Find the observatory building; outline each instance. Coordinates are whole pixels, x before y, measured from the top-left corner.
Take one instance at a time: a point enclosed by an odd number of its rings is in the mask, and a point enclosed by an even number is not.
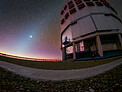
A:
[[[122,53],[122,29],[122,23],[120,19],[116,10],[105,0],[68,0],[64,6],[61,11],[61,39],[62,59],[65,60],[82,60],[94,58],[101,58],[109,56],[114,56],[118,54]]]

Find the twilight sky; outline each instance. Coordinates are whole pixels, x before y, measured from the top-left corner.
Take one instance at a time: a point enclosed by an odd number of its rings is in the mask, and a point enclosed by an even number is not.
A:
[[[64,5],[67,0],[0,0],[0,52],[2,52],[20,56],[34,57],[41,58],[61,58],[60,41],[60,11],[61,9]],[[118,12],[120,14],[121,20],[122,18],[122,9],[121,4],[122,6],[122,0],[107,0]]]

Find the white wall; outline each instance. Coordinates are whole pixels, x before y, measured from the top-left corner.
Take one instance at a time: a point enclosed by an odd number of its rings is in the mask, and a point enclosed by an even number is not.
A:
[[[103,30],[116,29],[120,29],[122,25],[119,21],[120,20],[118,20],[115,18],[111,16],[99,15],[92,15],[92,16],[97,28],[97,30]]]
[[[62,37],[62,42],[66,41],[65,40],[65,38],[66,36],[69,41],[69,38],[71,42],[72,40],[72,34],[71,27],[69,27],[64,33]]]
[[[96,31],[95,27],[90,17],[91,16],[87,17],[86,17],[78,21],[77,24],[71,26],[72,31],[73,35],[73,38],[83,35],[87,34],[88,33]]]

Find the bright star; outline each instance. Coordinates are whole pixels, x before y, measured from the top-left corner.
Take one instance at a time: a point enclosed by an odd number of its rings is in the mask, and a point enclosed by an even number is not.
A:
[[[34,36],[30,35],[30,39],[31,38]]]

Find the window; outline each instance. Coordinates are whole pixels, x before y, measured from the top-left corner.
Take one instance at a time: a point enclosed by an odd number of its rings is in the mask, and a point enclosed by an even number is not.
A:
[[[70,46],[66,48],[66,53],[68,54],[73,53],[73,46]]]
[[[94,3],[92,2],[87,2],[85,3],[89,6],[94,6]]]
[[[74,8],[70,10],[70,14],[72,14],[76,12],[76,9]]]
[[[66,19],[69,17],[69,13],[68,12],[65,16],[65,20]]]
[[[75,2],[77,5],[83,2],[80,0],[75,0]]]
[[[73,3],[74,2],[70,1],[69,0],[68,5],[73,4]]]
[[[83,3],[79,5],[78,4],[78,8],[79,10],[85,7],[84,3]]]
[[[91,1],[89,0],[83,0],[86,1]]]
[[[97,6],[102,6],[104,5],[100,2],[95,2]]]
[[[63,15],[64,11],[63,9],[61,12],[61,15]]]
[[[62,25],[65,21],[63,18],[61,21],[61,23]]]
[[[64,8],[65,11],[67,9],[67,5],[65,5]]]
[[[99,1],[97,0],[92,0],[95,1]]]
[[[106,2],[106,0],[99,0],[102,2]]]
[[[81,42],[80,43],[80,51],[84,51],[85,50],[84,45],[84,41],[83,41]]]
[[[69,10],[70,9],[74,7],[74,4],[70,4],[69,6]]]

